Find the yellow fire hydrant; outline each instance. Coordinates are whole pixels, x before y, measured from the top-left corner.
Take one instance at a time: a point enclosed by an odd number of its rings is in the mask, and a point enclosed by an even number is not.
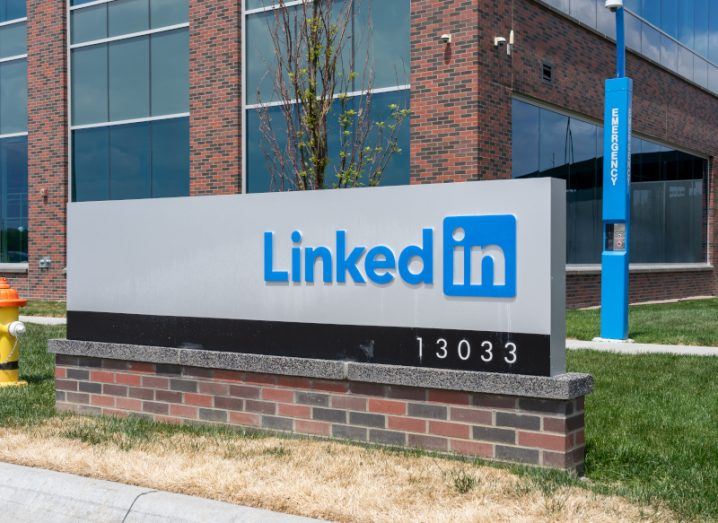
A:
[[[0,278],[0,387],[15,387],[28,385],[25,381],[19,381],[19,338],[25,334],[26,330],[25,324],[19,321],[19,307],[26,305],[27,300],[20,298],[16,290],[12,289],[5,278]]]

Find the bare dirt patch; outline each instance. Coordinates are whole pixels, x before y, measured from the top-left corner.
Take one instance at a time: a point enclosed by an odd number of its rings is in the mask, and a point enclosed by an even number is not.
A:
[[[375,521],[379,522],[416,521],[560,521],[675,520],[675,514],[661,508],[642,507],[615,496],[604,496],[577,486],[549,487],[530,477],[519,477],[506,470],[466,462],[343,444],[335,442],[273,437],[252,438],[222,434],[212,435],[172,434],[165,437],[136,438],[123,433],[108,432],[101,419],[71,416],[52,419],[29,428],[0,428],[0,460],[204,497],[283,512],[338,521]]]

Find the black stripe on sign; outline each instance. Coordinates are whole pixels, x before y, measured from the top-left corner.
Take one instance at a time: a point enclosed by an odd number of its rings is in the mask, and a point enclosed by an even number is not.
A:
[[[19,364],[18,360],[13,362],[9,362],[4,364],[0,364],[0,371],[14,370],[18,370],[19,368]]]
[[[550,336],[546,335],[499,332],[486,332],[430,328],[414,328],[326,324],[125,314],[75,311],[68,311],[67,337],[72,340],[197,349],[231,352],[385,364],[546,376],[550,375]]]

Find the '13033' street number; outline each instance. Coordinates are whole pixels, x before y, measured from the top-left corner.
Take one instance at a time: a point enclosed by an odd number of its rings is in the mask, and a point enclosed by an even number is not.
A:
[[[458,357],[461,361],[468,361],[472,355],[472,347],[470,343],[467,339],[461,339],[458,343],[455,348],[450,348],[448,341],[444,338],[439,338],[435,340],[435,347],[431,348],[424,346],[424,341],[422,337],[415,337],[418,343],[419,359],[422,363],[425,355],[425,351],[433,351],[431,355],[441,360],[446,359],[449,355],[450,350],[455,350]],[[482,362],[487,363],[491,363],[496,356],[494,344],[490,341],[482,341],[477,352]],[[516,363],[517,359],[517,346],[512,342],[508,342],[503,345],[503,361],[510,365]],[[427,352],[426,355],[431,354]]]

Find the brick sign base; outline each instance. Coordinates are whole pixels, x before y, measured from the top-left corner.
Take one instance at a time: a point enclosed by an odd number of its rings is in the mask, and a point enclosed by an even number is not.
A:
[[[57,353],[56,380],[58,410],[97,415],[128,416],[137,415],[168,423],[207,422],[385,445],[408,447],[582,472],[584,459],[584,395],[563,399],[541,398],[333,379],[326,379],[160,363],[132,361]]]

